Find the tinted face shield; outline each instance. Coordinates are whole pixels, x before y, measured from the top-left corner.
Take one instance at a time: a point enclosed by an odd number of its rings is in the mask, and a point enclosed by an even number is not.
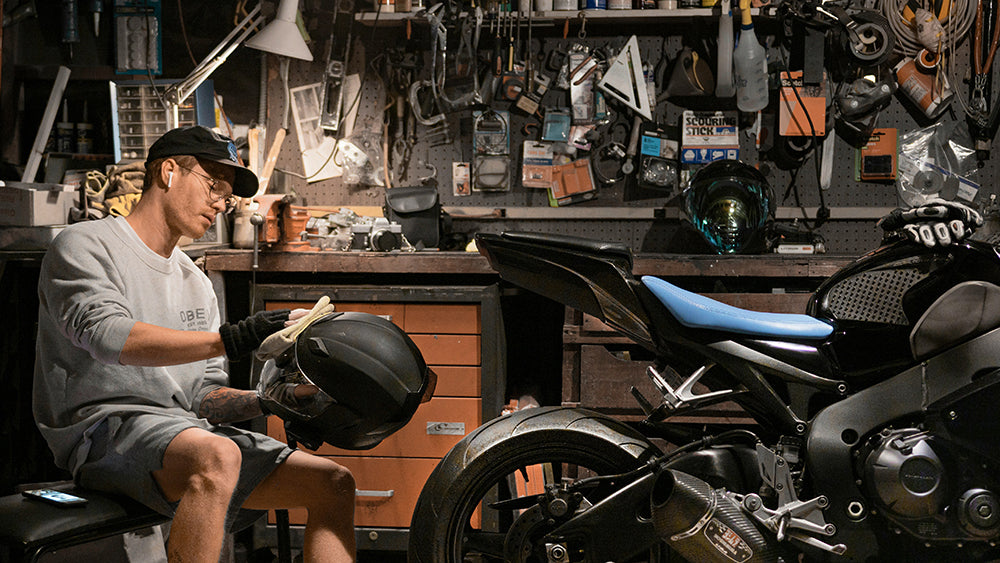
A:
[[[309,421],[323,414],[330,405],[337,402],[299,370],[293,347],[277,358],[268,360],[262,368],[258,390],[261,399],[271,410],[287,419],[289,415],[301,421]]]
[[[762,250],[757,248],[761,232],[771,216],[773,204],[773,196],[765,178],[755,169],[737,161],[717,161],[696,172],[689,187],[685,192],[685,211],[691,223],[716,252],[720,254]]]

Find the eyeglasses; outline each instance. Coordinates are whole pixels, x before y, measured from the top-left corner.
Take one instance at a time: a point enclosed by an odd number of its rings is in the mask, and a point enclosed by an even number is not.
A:
[[[231,213],[235,208],[237,204],[237,197],[230,193],[227,195],[220,186],[220,182],[214,178],[198,172],[190,168],[178,165],[181,168],[201,178],[205,183],[209,191],[209,201],[213,204],[222,201],[226,204],[224,213]]]

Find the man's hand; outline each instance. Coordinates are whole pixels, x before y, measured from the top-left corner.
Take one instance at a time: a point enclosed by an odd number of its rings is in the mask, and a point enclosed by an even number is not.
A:
[[[896,209],[878,221],[878,226],[888,233],[897,232],[912,241],[929,247],[944,246],[961,241],[971,235],[983,222],[982,216],[972,208],[957,202],[936,199],[924,205],[910,209]]]
[[[225,323],[219,329],[226,352],[226,356],[231,360],[238,360],[250,355],[269,336],[285,327],[285,322],[289,319],[290,310],[261,311],[235,324]]]
[[[320,392],[320,387],[307,383],[294,383],[288,382],[276,384],[265,389],[262,381],[257,387],[255,394],[261,411],[265,415],[283,412],[281,409],[298,408]]]
[[[264,361],[277,357],[294,344],[299,334],[320,318],[334,311],[334,307],[330,302],[330,298],[324,295],[316,303],[311,310],[297,309],[291,313],[288,320],[293,322],[286,322],[285,327],[265,340],[256,353],[257,358]]]

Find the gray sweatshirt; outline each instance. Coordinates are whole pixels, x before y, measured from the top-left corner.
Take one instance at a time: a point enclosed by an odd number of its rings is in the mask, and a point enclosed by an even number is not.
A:
[[[59,466],[75,473],[90,451],[90,432],[109,415],[131,412],[150,412],[196,418],[201,399],[210,391],[229,383],[220,358],[167,367],[123,366],[118,360],[128,336],[136,321],[179,330],[217,331],[220,323],[217,300],[208,277],[180,250],[175,249],[169,259],[162,257],[146,246],[123,217],[78,223],[67,228],[55,238],[43,261],[38,287],[40,301],[33,395],[33,415]]]

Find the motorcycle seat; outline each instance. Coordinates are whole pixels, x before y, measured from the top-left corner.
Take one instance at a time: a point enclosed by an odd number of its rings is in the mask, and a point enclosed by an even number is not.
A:
[[[834,327],[825,321],[802,314],[789,314],[752,311],[731,306],[701,295],[680,288],[655,276],[642,276],[641,281],[673,315],[682,325],[692,328],[719,330],[747,335],[773,338],[822,339],[830,335]]]

